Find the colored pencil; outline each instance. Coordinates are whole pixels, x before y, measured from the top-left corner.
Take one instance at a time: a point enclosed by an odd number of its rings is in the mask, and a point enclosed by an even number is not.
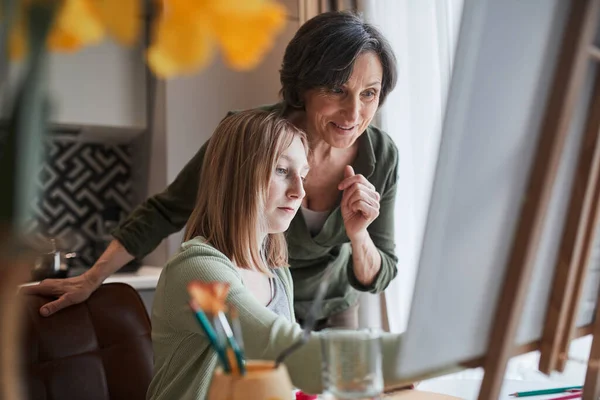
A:
[[[583,386],[571,386],[569,387],[565,387],[546,389],[529,391],[512,393],[510,396],[517,397],[521,397],[536,396],[552,394],[563,393],[567,392],[570,390],[581,390]]]
[[[572,394],[564,396],[553,398],[548,400],[564,400],[577,399],[582,397],[583,393],[584,392],[580,392],[578,393]]]

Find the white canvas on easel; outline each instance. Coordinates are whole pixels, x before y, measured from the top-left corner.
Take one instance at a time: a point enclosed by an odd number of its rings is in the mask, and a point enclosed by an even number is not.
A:
[[[483,357],[488,349],[494,316],[507,269],[507,263],[525,192],[550,89],[571,2],[559,0],[502,1],[482,0],[465,0],[462,20],[431,200],[410,317],[401,354],[400,372],[407,378],[430,376],[455,369],[465,362]],[[515,345],[526,344],[540,339],[554,271],[556,252],[568,199],[563,193],[569,191],[582,137],[583,113],[575,112],[562,151],[537,247],[521,321],[515,334]],[[600,274],[595,274],[586,281],[586,302],[582,303],[578,326],[588,325],[592,322]],[[580,101],[585,104],[590,95],[590,90],[582,90]]]
[[[463,361],[479,357],[485,354],[493,310],[497,300],[518,213],[527,178],[536,137],[544,110],[539,98],[544,97],[551,80],[557,52],[551,44],[560,38],[560,21],[565,3],[558,0],[513,1],[469,1],[465,2],[433,189],[409,323],[402,352],[402,373],[408,376],[452,367]],[[532,15],[537,23],[532,26]]]

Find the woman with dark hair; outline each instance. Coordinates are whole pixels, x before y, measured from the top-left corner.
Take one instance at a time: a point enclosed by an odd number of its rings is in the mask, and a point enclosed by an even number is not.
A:
[[[332,12],[319,15],[306,22],[287,46],[280,72],[283,102],[263,108],[269,111],[276,111],[306,132],[310,148],[310,171],[304,184],[306,195],[286,234],[290,264],[294,285],[294,306],[299,322],[306,317],[317,288],[326,269],[333,269],[334,275],[319,313],[316,329],[328,327],[358,327],[358,291],[380,293],[397,274],[394,235],[394,206],[397,184],[398,152],[390,137],[370,123],[396,82],[396,60],[388,42],[377,29],[352,13]],[[113,232],[114,240],[92,268],[81,276],[63,280],[47,280],[27,290],[61,297],[41,308],[42,315],[49,315],[69,305],[83,301],[110,275],[134,258],[141,258],[152,251],[166,236],[179,230],[187,223],[194,205],[200,181],[199,177],[206,148],[205,144],[166,190],[146,200]]]

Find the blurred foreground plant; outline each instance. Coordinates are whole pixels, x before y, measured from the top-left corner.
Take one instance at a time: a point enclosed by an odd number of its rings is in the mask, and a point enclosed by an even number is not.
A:
[[[20,347],[17,341],[22,337],[18,320],[22,314],[15,287],[28,278],[34,255],[18,238],[26,221],[30,218],[30,204],[36,197],[35,183],[40,164],[41,147],[49,124],[49,98],[47,92],[47,72],[48,52],[73,52],[100,42],[109,36],[120,44],[130,46],[139,42],[146,18],[150,17],[151,33],[150,44],[146,51],[146,60],[150,69],[157,77],[164,78],[197,72],[212,60],[217,49],[221,49],[228,66],[235,69],[249,69],[256,66],[273,45],[275,36],[284,28],[286,11],[276,0],[161,0],[150,3],[146,0],[0,0],[0,95],[4,101],[0,122],[0,302],[0,374],[0,398],[20,398],[23,394],[17,367]],[[21,68],[10,97],[5,93],[9,62],[20,62]]]
[[[228,66],[240,70],[254,68],[272,47],[276,36],[285,27],[286,9],[274,0],[0,0],[0,91],[5,86],[7,61],[21,63],[23,68],[13,96],[6,102],[8,120],[0,138],[0,185],[6,193],[0,200],[0,217],[2,222],[17,225],[25,219],[28,206],[35,195],[34,184],[39,163],[36,157],[49,121],[49,107],[46,90],[46,68],[48,52],[73,52],[98,43],[108,37],[123,45],[131,46],[139,42],[145,18],[149,17],[151,34],[150,43],[146,51],[146,60],[151,71],[160,79],[198,72],[213,60],[216,50],[220,49]]]

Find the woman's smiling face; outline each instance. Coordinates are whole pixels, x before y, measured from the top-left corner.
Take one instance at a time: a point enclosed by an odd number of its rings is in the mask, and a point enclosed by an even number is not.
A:
[[[366,52],[358,56],[354,64],[352,74],[347,82],[340,87],[328,88],[317,88],[308,90],[304,96],[306,115],[306,130],[313,139],[320,139],[332,146],[338,148],[347,148],[353,145],[357,139],[366,129],[372,120],[378,108],[383,75],[383,68],[377,55],[372,52]]]

